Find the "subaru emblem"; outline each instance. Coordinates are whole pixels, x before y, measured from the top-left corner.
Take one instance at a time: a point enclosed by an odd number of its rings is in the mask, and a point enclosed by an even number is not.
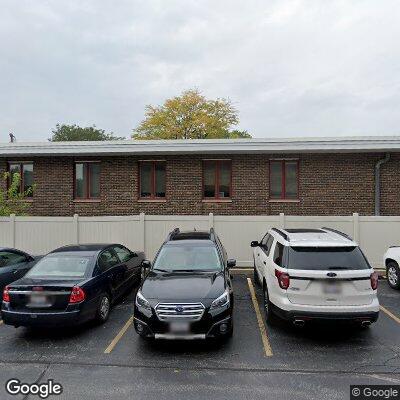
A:
[[[181,306],[177,306],[175,309],[176,312],[180,314],[183,312],[183,307]]]

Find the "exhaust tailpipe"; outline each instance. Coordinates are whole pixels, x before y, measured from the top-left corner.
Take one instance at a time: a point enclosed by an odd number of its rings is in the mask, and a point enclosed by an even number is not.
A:
[[[297,327],[304,327],[305,323],[305,321],[300,319],[295,319],[293,322],[293,324]]]
[[[365,320],[367,321],[362,321],[361,324],[362,327],[369,327],[371,325],[371,321]]]

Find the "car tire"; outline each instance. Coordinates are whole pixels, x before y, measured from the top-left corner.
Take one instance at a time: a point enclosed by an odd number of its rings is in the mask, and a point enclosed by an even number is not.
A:
[[[276,321],[276,317],[272,309],[272,304],[269,298],[268,289],[267,290],[267,286],[264,282],[263,294],[264,294],[263,300],[264,298],[264,309],[265,319],[267,323],[267,324],[271,325]]]
[[[400,289],[400,269],[397,263],[393,261],[392,261],[388,263],[386,271],[387,280],[390,287],[394,289]]]
[[[97,323],[101,324],[107,321],[109,317],[111,308],[111,302],[109,294],[105,293],[101,296],[99,303],[96,313],[95,319]]]

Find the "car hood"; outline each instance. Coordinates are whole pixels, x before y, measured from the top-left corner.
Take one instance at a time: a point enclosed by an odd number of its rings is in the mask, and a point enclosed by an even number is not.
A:
[[[221,295],[225,289],[225,279],[223,271],[217,272],[192,272],[156,273],[151,270],[142,285],[141,291],[145,298],[149,300],[156,300],[156,302],[171,301],[181,301],[194,302],[206,299],[214,299]]]

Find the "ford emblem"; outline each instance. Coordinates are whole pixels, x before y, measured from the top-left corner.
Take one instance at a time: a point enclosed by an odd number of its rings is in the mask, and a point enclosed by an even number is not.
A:
[[[327,276],[332,278],[337,276],[337,274],[333,272],[329,272],[328,274],[327,272]]]

